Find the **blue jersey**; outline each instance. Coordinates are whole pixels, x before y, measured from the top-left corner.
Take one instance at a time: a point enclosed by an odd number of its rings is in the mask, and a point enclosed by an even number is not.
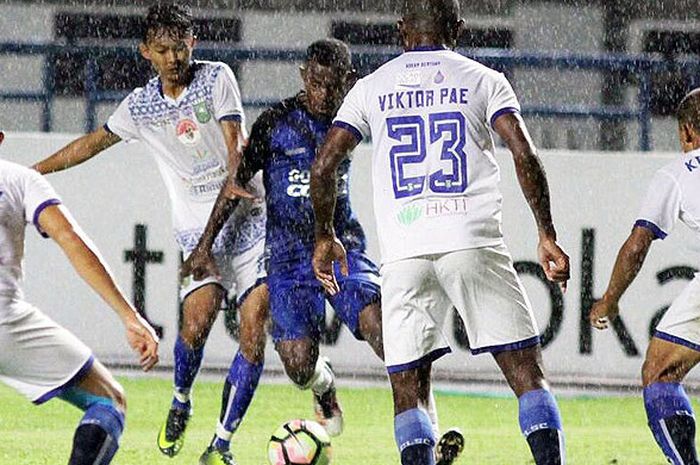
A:
[[[303,92],[296,96],[283,101],[261,114],[252,127],[248,145],[244,152],[243,166],[246,171],[255,172],[262,169],[267,205],[266,241],[270,273],[310,269],[310,263],[314,247],[314,216],[310,194],[310,171],[316,152],[320,147],[330,127],[331,121],[313,116],[302,103]],[[365,234],[351,208],[348,188],[350,160],[345,160],[338,170],[338,198],[336,204],[334,224],[336,233],[349,252],[365,252]]]

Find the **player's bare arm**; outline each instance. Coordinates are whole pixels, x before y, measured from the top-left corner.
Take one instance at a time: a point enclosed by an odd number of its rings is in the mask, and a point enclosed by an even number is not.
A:
[[[128,343],[140,355],[140,363],[144,371],[150,370],[158,361],[158,340],[154,330],[138,313],[129,303],[113,279],[107,267],[95,247],[75,222],[65,207],[59,205],[46,207],[39,216],[38,220],[41,229],[58,244],[66,255],[77,272],[83,279],[118,315],[125,327]]]
[[[519,184],[535,218],[539,236],[538,254],[540,263],[549,280],[561,283],[564,290],[570,276],[569,257],[558,245],[556,231],[552,222],[549,190],[545,172],[524,122],[518,113],[509,113],[499,116],[494,123],[494,128],[512,153]]]
[[[201,280],[209,276],[216,276],[220,273],[213,257],[212,251],[216,238],[243,196],[237,193],[230,175],[220,191],[198,244],[181,267],[180,274],[182,278],[192,275],[195,280]],[[245,186],[252,178],[255,173],[247,164],[242,156],[236,172],[236,186]],[[248,198],[252,195],[244,190]],[[236,189],[243,189],[242,187]]]
[[[654,239],[654,234],[647,228],[636,226],[619,251],[607,289],[602,298],[594,304],[589,315],[590,324],[598,329],[606,329],[611,321],[615,319],[619,312],[619,300],[638,274],[642,267],[648,252]]]
[[[102,127],[77,139],[47,158],[33,165],[32,168],[43,174],[55,172],[70,168],[76,165],[83,163],[104,150],[121,141],[120,137],[112,133]]]
[[[229,181],[226,185],[226,196],[229,198],[237,197],[253,199],[255,196],[244,189],[239,181],[239,177],[238,172],[243,158],[242,151],[243,136],[241,128],[241,123],[236,121],[225,121],[220,122],[228,153],[228,161]]]
[[[357,144],[357,140],[351,132],[343,128],[333,127],[329,132],[321,149],[316,157],[312,166],[311,173],[310,187],[315,217],[315,234],[316,242],[312,264],[316,276],[326,290],[332,295],[336,294],[339,289],[333,270],[333,262],[338,261],[341,266],[341,271],[344,275],[348,275],[348,269],[346,253],[342,244],[335,234],[333,223],[335,204],[337,196],[337,184],[336,173],[339,166]]]

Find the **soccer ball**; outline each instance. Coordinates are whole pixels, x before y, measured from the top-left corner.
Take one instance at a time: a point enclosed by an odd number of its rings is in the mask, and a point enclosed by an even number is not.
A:
[[[270,465],[326,465],[331,464],[332,450],[329,436],[324,428],[319,424],[310,420],[296,419],[288,422],[278,428],[272,435],[268,447],[268,457]]]

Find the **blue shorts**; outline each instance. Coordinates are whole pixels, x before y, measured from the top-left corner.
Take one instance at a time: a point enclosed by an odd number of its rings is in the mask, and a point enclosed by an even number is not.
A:
[[[315,340],[319,340],[325,320],[327,300],[340,319],[344,323],[357,339],[362,339],[359,328],[359,315],[365,307],[381,300],[379,272],[375,264],[363,254],[348,253],[349,276],[345,277],[336,269],[336,274],[341,291],[335,296],[328,296],[313,274],[310,265],[292,272],[279,273],[271,272],[267,281],[270,293],[270,309],[272,324],[271,332],[274,342],[299,339],[309,337]]]

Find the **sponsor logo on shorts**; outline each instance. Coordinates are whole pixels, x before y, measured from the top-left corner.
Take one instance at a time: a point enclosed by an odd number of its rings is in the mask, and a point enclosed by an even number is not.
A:
[[[196,123],[189,119],[185,119],[178,122],[176,126],[176,133],[179,141],[183,144],[189,146],[193,146],[198,144],[201,139],[201,134],[199,129]]]
[[[463,197],[455,198],[431,198],[415,201],[405,206],[398,212],[397,217],[399,223],[405,226],[409,226],[421,218],[431,218],[463,214],[467,214],[467,199]]]

